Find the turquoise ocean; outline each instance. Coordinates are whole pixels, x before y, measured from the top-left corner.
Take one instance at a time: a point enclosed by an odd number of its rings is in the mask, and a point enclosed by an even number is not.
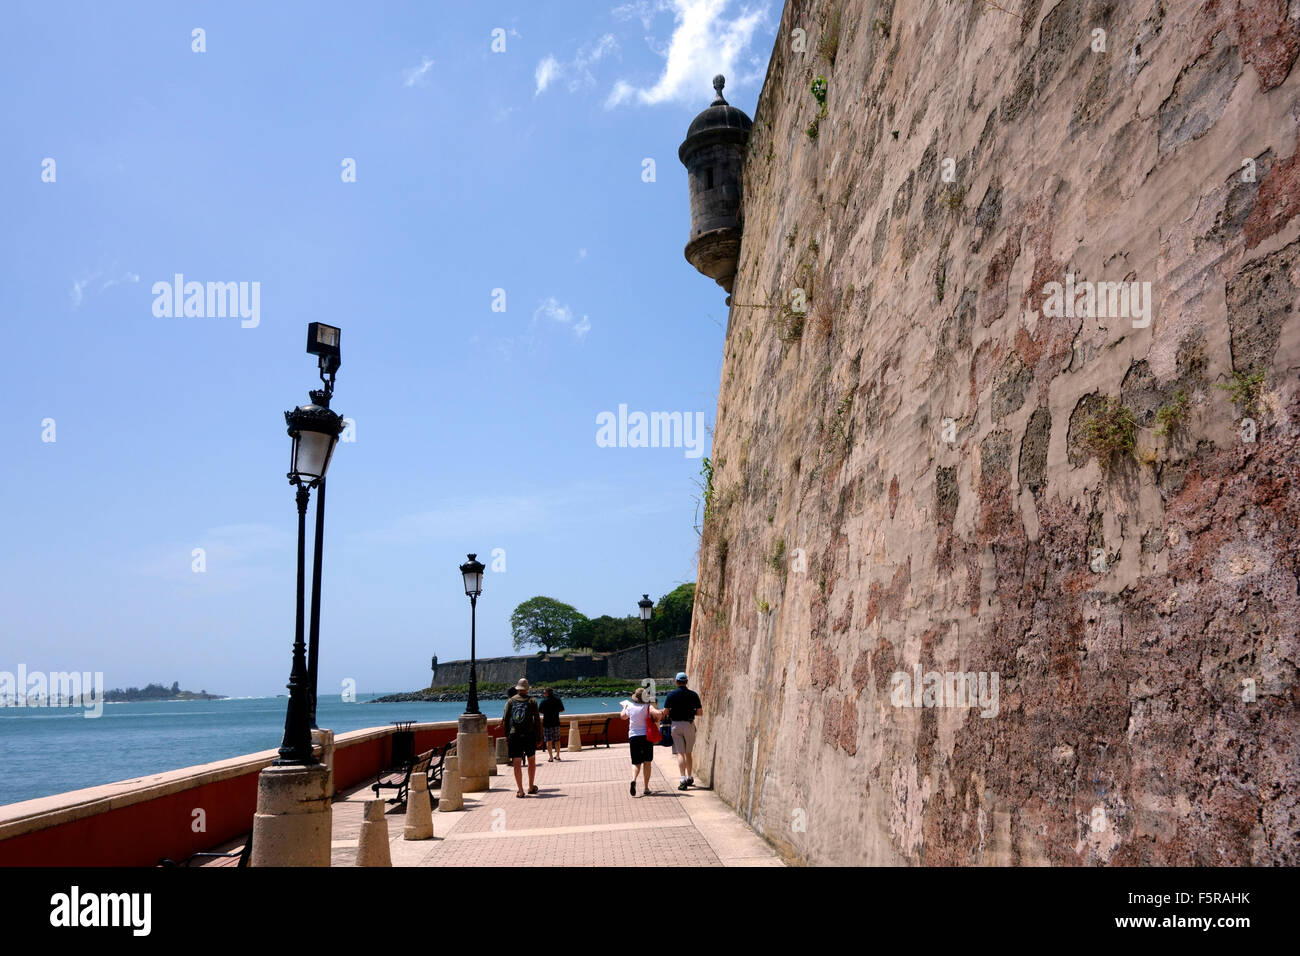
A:
[[[287,698],[235,698],[227,700],[106,703],[99,718],[85,718],[81,708],[0,707],[0,805],[182,768],[279,747],[283,737]],[[338,733],[388,724],[397,720],[453,721],[465,710],[464,702],[368,703],[382,694],[358,694],[356,702],[344,702],[338,694],[318,699],[317,724]],[[618,697],[578,698],[565,702],[568,712],[583,713],[618,711]],[[505,701],[481,701],[480,710],[490,717],[500,716]]]

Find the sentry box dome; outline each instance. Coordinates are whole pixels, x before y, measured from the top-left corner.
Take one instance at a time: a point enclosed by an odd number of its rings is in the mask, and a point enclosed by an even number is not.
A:
[[[736,273],[743,226],[742,193],[742,167],[752,122],[744,112],[728,104],[722,94],[726,79],[718,74],[713,82],[716,95],[711,104],[694,119],[679,150],[679,159],[687,169],[690,195],[691,217],[690,239],[684,250],[685,258],[701,273],[713,279],[730,294]]]

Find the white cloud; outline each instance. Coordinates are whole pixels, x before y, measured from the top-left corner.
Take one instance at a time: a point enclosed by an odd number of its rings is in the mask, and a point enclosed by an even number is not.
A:
[[[436,61],[427,57],[422,57],[421,64],[417,67],[406,68],[402,71],[403,79],[403,86],[408,88],[417,85],[428,85],[427,74]]]
[[[139,275],[128,271],[118,278],[106,280],[100,288],[100,292],[115,285],[126,283],[131,284],[137,283],[141,280]]]
[[[580,248],[577,252],[577,256],[575,261],[580,262],[586,259],[588,253],[586,248]]]
[[[100,273],[95,273],[83,279],[75,280],[71,291],[72,309],[79,308],[84,300],[84,289],[88,284],[100,275]]]
[[[87,288],[103,275],[102,271],[97,271],[81,279],[74,280],[70,295],[73,309],[77,309],[83,304]],[[129,271],[116,278],[108,278],[93,291],[102,291],[117,285],[138,283],[141,277],[137,274]]]
[[[729,15],[730,0],[671,0],[675,26],[666,54],[662,73],[652,86],[641,88],[625,80],[618,80],[605,103],[608,109],[632,100],[644,105],[654,105],[666,102],[699,103],[708,95],[715,74],[735,74],[742,64],[752,65],[747,54],[757,32],[767,21],[768,7],[740,7],[737,13]],[[749,80],[748,73],[738,79]]]
[[[592,327],[589,318],[585,313],[578,319],[570,306],[560,303],[555,297],[547,297],[539,306],[533,316],[534,325],[539,319],[544,319],[554,322],[571,330],[576,338],[581,341]]]
[[[644,29],[649,30],[653,19],[660,13],[672,9],[668,0],[636,0],[615,8],[612,12],[613,16],[621,20],[636,19],[640,20]]]
[[[568,90],[572,93],[596,84],[593,67],[608,56],[619,51],[618,42],[612,34],[606,33],[593,42],[580,48],[571,60],[561,63],[554,55],[548,55],[540,61],[535,71],[536,86],[535,95],[539,95],[557,80],[563,77]]]
[[[536,87],[535,96],[543,93],[560,72],[560,66],[554,57],[547,55],[538,65],[535,72]]]

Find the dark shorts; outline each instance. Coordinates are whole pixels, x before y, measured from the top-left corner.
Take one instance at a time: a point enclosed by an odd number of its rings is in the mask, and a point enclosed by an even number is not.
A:
[[[508,755],[510,759],[522,758],[535,756],[536,750],[536,738],[512,735],[507,735]]]
[[[653,760],[653,747],[646,736],[631,736],[629,742],[632,765],[639,765]]]
[[[552,726],[543,726],[543,736],[544,742],[559,742],[561,739],[561,725]]]

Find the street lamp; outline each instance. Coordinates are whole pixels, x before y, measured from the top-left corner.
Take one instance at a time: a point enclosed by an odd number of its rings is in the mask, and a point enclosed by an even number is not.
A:
[[[465,715],[480,715],[477,695],[476,660],[476,601],[482,590],[482,580],[485,566],[476,560],[476,554],[469,553],[467,562],[459,566],[463,579],[465,591],[471,602],[471,661],[468,702]]]
[[[310,729],[317,729],[317,707],[320,613],[325,497],[325,479],[322,471],[318,484],[316,511],[310,627],[308,642],[308,700]],[[317,322],[309,324],[306,352],[317,356],[320,375],[324,388],[310,393],[314,403],[328,411],[336,373],[341,364],[341,332],[339,328]]]
[[[643,622],[646,669],[646,677],[651,678],[650,668],[648,626],[652,614],[653,602],[649,599],[648,594],[643,594],[643,599],[638,602],[641,618]]]
[[[292,442],[289,482],[295,486],[298,516],[297,571],[297,593],[292,667],[288,687],[290,692],[283,740],[275,765],[311,765],[317,763],[312,752],[311,733],[314,706],[313,683],[318,642],[320,555],[323,526],[323,484],[344,420],[329,408],[334,374],[339,365],[338,329],[313,322],[309,328],[308,351],[320,355],[321,376],[326,388],[309,392],[311,403],[285,412],[285,419]],[[304,638],[305,528],[307,504],[312,487],[320,487],[317,516],[317,544],[314,567],[311,671],[308,668]]]

